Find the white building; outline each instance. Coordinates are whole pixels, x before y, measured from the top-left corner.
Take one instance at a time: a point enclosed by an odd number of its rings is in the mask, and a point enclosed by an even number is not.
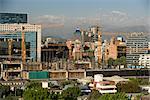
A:
[[[115,84],[115,82],[111,81],[104,80],[103,75],[101,74],[98,74],[94,75],[94,82],[89,84],[89,85],[91,88],[95,88],[97,90],[102,94],[107,93],[116,93],[117,92],[116,88],[117,88]]]
[[[147,68],[150,68],[150,54],[141,54],[139,58],[139,65],[142,65]]]
[[[35,25],[27,24],[0,24],[0,39],[2,43],[3,41],[3,44],[7,44],[5,43],[8,42],[9,39],[11,39],[17,43],[17,42],[21,41],[22,38],[21,37],[22,32],[25,32],[25,42],[28,43],[28,44],[30,51],[29,55],[27,56],[36,61],[39,61],[40,63],[41,59],[41,25],[37,25],[33,24]],[[2,45],[1,43],[0,45]],[[7,55],[6,53],[5,55]]]

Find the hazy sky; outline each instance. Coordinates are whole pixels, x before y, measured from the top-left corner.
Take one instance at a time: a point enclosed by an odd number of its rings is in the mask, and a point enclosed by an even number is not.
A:
[[[136,31],[137,27],[142,26],[141,31],[143,31],[143,27],[147,26],[148,24],[149,12],[149,0],[0,0],[0,12],[10,12],[23,13],[27,13],[29,17],[29,22],[31,23],[35,23],[42,24],[43,30],[43,34],[54,35],[59,36],[57,35],[63,34],[62,37],[69,37],[72,33],[75,28],[79,26],[86,29],[87,28],[91,25],[98,24],[102,25],[104,27],[103,31],[120,31],[120,29],[123,29],[127,27],[133,27]],[[131,28],[127,31],[132,31],[132,28]],[[140,31],[139,27],[137,31]]]

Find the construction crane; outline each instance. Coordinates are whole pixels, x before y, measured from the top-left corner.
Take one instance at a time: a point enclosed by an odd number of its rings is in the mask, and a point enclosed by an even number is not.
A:
[[[22,46],[22,62],[25,63],[26,63],[26,51],[25,38],[25,33],[24,29],[26,28],[22,27],[22,44],[21,42]]]
[[[9,60],[11,61],[12,49],[12,45],[13,39],[8,39],[8,50]]]

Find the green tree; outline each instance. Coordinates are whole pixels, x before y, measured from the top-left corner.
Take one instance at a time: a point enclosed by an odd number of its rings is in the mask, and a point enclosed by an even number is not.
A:
[[[126,65],[126,58],[127,57],[124,56],[120,57],[120,61],[121,65],[127,66]]]
[[[42,84],[36,81],[33,81],[29,82],[26,84],[26,88],[30,88],[28,89],[35,88],[42,87]]]
[[[53,92],[49,94],[49,100],[58,100],[62,97],[61,96],[60,94],[56,94]]]
[[[116,59],[117,63],[118,67],[119,65],[119,70],[122,63],[121,59],[119,58]]]
[[[120,64],[119,59],[118,57],[116,60],[114,60],[113,64],[116,68],[118,64],[119,65]]]
[[[128,82],[123,83],[119,83],[118,82],[117,87],[118,92],[133,93],[139,93],[140,92],[140,88],[138,84],[134,82],[130,81]]]
[[[126,94],[124,93],[118,93],[114,94],[105,94],[101,96],[98,100],[128,100],[128,98]]]
[[[90,94],[88,98],[88,100],[98,100],[96,99],[100,98],[101,95],[98,90],[93,90]]]
[[[134,78],[130,78],[130,82],[131,81],[139,85],[150,85],[149,79],[144,79]]]
[[[75,87],[77,86],[74,87],[70,87],[62,92],[62,98],[65,100],[77,100],[77,97],[80,96],[81,92],[79,88],[80,87]]]
[[[37,82],[31,82],[27,84],[26,88],[23,93],[23,96],[24,100],[47,100],[49,96],[48,90],[47,89],[43,89],[41,85],[41,83]]]
[[[39,88],[28,88],[24,91],[23,96],[24,100],[47,100],[49,95],[49,94],[47,89],[43,89],[42,87],[37,87]]]
[[[108,67],[110,67],[114,65],[113,62],[114,64],[114,59],[113,58],[109,58],[108,61]]]
[[[16,92],[16,96],[21,96],[22,98],[23,90],[21,89],[17,89],[15,90]]]
[[[78,83],[75,79],[74,81],[72,80],[64,80],[66,81],[62,81],[60,84],[63,89],[65,86],[65,85],[69,85],[70,84],[74,85],[74,86],[78,84]]]
[[[10,87],[9,86],[1,85],[0,83],[0,98],[2,98],[8,96],[10,93]]]
[[[18,100],[18,97],[9,95],[10,96],[8,96],[4,99],[2,100]]]

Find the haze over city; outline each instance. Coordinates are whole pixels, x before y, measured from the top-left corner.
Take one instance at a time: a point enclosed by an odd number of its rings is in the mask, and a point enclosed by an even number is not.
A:
[[[149,12],[149,0],[0,0],[0,12],[12,12],[27,13],[29,18],[29,23],[40,24],[42,24],[42,35],[47,36],[52,36],[64,38],[68,38],[71,37],[76,27],[88,28],[91,25],[101,25],[103,28],[103,32],[134,32],[139,31],[148,32]]]
[[[150,0],[0,0],[0,100],[149,100],[150,96],[150,20]]]

